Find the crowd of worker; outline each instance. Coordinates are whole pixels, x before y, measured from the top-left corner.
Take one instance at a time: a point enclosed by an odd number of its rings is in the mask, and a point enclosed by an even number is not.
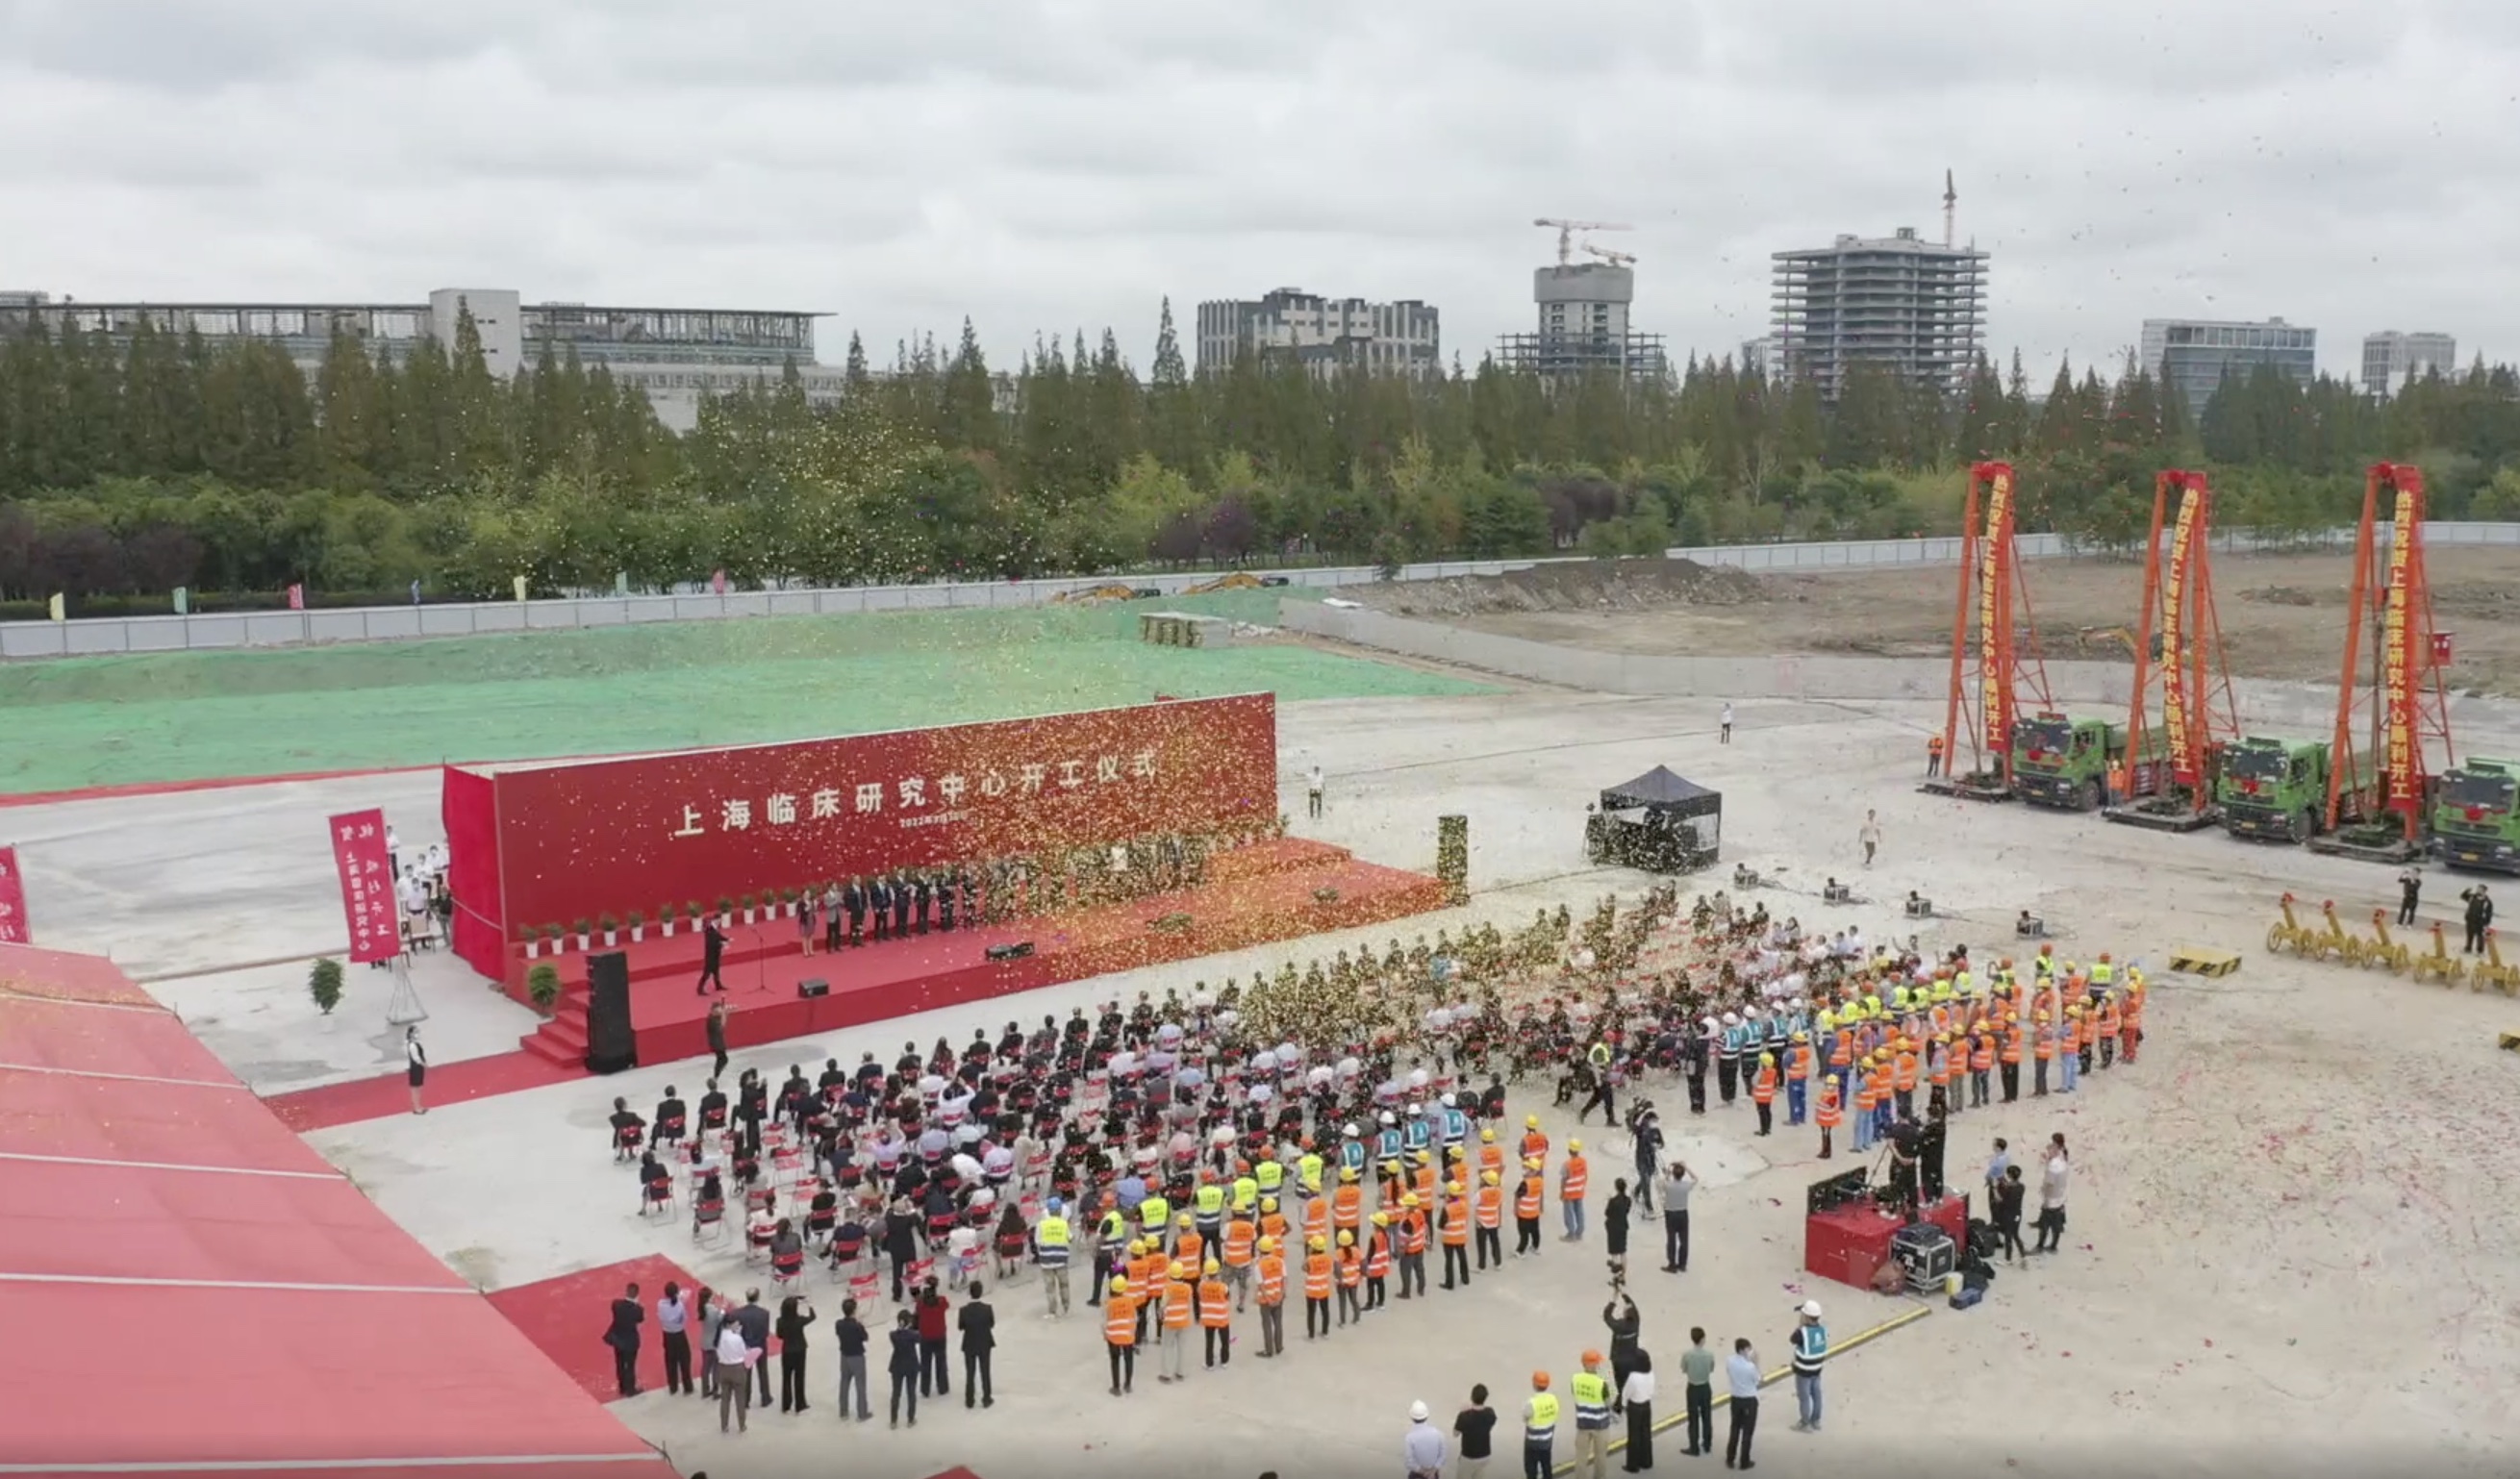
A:
[[[730,1188],[745,1206],[744,1240],[788,1281],[816,1255],[863,1287],[888,1262],[892,1295],[1037,1267],[1047,1318],[1095,1307],[1112,1395],[1131,1395],[1142,1352],[1163,1385],[1232,1363],[1239,1332],[1257,1360],[1286,1354],[1285,1305],[1300,1301],[1306,1342],[1326,1342],[1402,1303],[1459,1290],[1506,1266],[1508,1219],[1516,1259],[1540,1252],[1552,1202],[1561,1238],[1582,1239],[1601,1180],[1618,1213],[1603,1226],[1623,1271],[1628,1209],[1688,1186],[1661,1158],[1658,1114],[1631,1093],[1651,1075],[1676,1075],[1694,1114],[1747,1099],[1761,1134],[1812,1124],[1822,1158],[1898,1137],[1892,1179],[1911,1200],[1940,1192],[1939,1152],[1921,1178],[1911,1133],[1982,1105],[2018,1098],[2026,1056],[2032,1096],[2077,1092],[2081,1075],[2136,1059],[2142,1037],[2143,974],[2101,954],[2084,967],[2044,947],[2020,964],[1867,947],[1853,932],[1807,940],[1793,923],[1703,899],[1683,920],[1667,896],[1658,902],[1689,964],[1619,981],[1567,974],[1558,993],[1517,1002],[1435,959],[1417,1024],[1320,1047],[1248,1029],[1238,989],[1118,1003],[955,1045],[789,1074],[778,1087],[748,1068],[731,1097],[712,1078],[695,1108],[670,1090],[650,1121],[616,1104],[615,1148],[640,1161],[643,1204],[670,1199],[680,1165],[698,1232],[725,1216]],[[1627,1129],[1635,1158],[1598,1178],[1579,1138],[1555,1145],[1535,1114],[1508,1114],[1508,1084],[1553,1083],[1556,1101]]]

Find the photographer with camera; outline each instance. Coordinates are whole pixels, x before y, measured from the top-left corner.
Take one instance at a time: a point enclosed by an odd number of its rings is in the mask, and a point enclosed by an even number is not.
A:
[[[1613,1374],[1613,1390],[1623,1388],[1640,1347],[1642,1315],[1634,1300],[1626,1291],[1623,1266],[1614,1260],[1611,1277],[1613,1297],[1603,1308],[1602,1319],[1611,1338],[1609,1352]],[[1613,1396],[1613,1410],[1623,1410],[1623,1399]]]

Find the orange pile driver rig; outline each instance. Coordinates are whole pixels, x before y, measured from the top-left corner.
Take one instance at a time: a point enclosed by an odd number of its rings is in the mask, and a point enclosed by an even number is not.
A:
[[[2444,671],[2449,659],[2447,634],[2436,634],[2424,558],[2425,495],[2421,471],[2411,466],[2383,463],[2370,468],[2358,534],[2341,673],[2324,833],[2310,840],[2312,850],[2388,863],[2411,862],[2425,852],[2434,778],[2454,764]],[[2372,623],[2372,653],[2365,673],[2361,652],[2365,619]],[[2384,551],[2380,535],[2384,522],[2389,532]]]
[[[2189,831],[2215,825],[2221,819],[2216,794],[2223,752],[2239,735],[2236,702],[2230,684],[2211,581],[2212,495],[2204,472],[2168,470],[2158,474],[2146,558],[2145,583],[2134,654],[2135,674],[2125,751],[2129,768],[2152,763],[2165,769],[2156,784],[2126,787],[2137,797],[2105,812],[2111,821],[2168,830]]]
[[[2017,501],[2014,469],[2008,464],[1989,461],[1971,467],[1964,510],[1946,720],[1942,735],[1943,774],[1928,780],[1922,788],[1930,793],[1984,800],[2005,800],[2014,796],[2013,756],[2015,729],[2026,705],[2033,714],[2052,708],[2015,541]]]

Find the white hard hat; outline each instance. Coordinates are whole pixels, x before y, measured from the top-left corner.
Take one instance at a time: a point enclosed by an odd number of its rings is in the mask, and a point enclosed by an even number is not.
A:
[[[1412,1404],[1408,1413],[1413,1421],[1426,1421],[1429,1417],[1429,1410],[1425,1402],[1419,1401]]]
[[[1356,1137],[1361,1133],[1358,1125],[1352,1121],[1345,1124],[1343,1128],[1343,1134],[1349,1137]]]
[[[1396,1124],[1396,1117],[1391,1111],[1386,1109],[1380,1112],[1378,1119],[1379,1125],[1388,1126]]]
[[[1736,1013],[1732,1011],[1726,1011],[1723,1017],[1724,1023],[1728,1025],[1737,1025],[1740,1019]]]
[[[1413,1103],[1408,1106],[1407,1112],[1412,1118],[1422,1117],[1422,1105]]]
[[[1457,1106],[1457,1098],[1455,1094],[1448,1092],[1442,1096],[1441,1102],[1443,1106],[1449,1108]]]
[[[1796,1009],[1802,1009],[1805,1006],[1805,1000],[1799,996],[1791,998],[1790,1007]]]
[[[1701,1030],[1712,1031],[1717,1025],[1715,1018],[1711,1017],[1701,1019]]]
[[[1801,1315],[1807,1319],[1817,1320],[1822,1317],[1822,1306],[1816,1301],[1806,1301],[1801,1307]]]

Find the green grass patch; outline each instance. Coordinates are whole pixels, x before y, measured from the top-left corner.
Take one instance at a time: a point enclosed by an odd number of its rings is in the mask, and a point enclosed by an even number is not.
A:
[[[1268,691],[1284,699],[1475,694],[1481,687],[1436,674],[1287,645],[1186,651],[1140,642],[1137,617],[1148,610],[1194,610],[1269,623],[1282,593],[1267,590],[1100,606],[739,619],[321,648],[50,660],[0,666],[0,793],[436,763],[634,751],[915,728],[1142,702],[1160,693],[1188,698]]]

